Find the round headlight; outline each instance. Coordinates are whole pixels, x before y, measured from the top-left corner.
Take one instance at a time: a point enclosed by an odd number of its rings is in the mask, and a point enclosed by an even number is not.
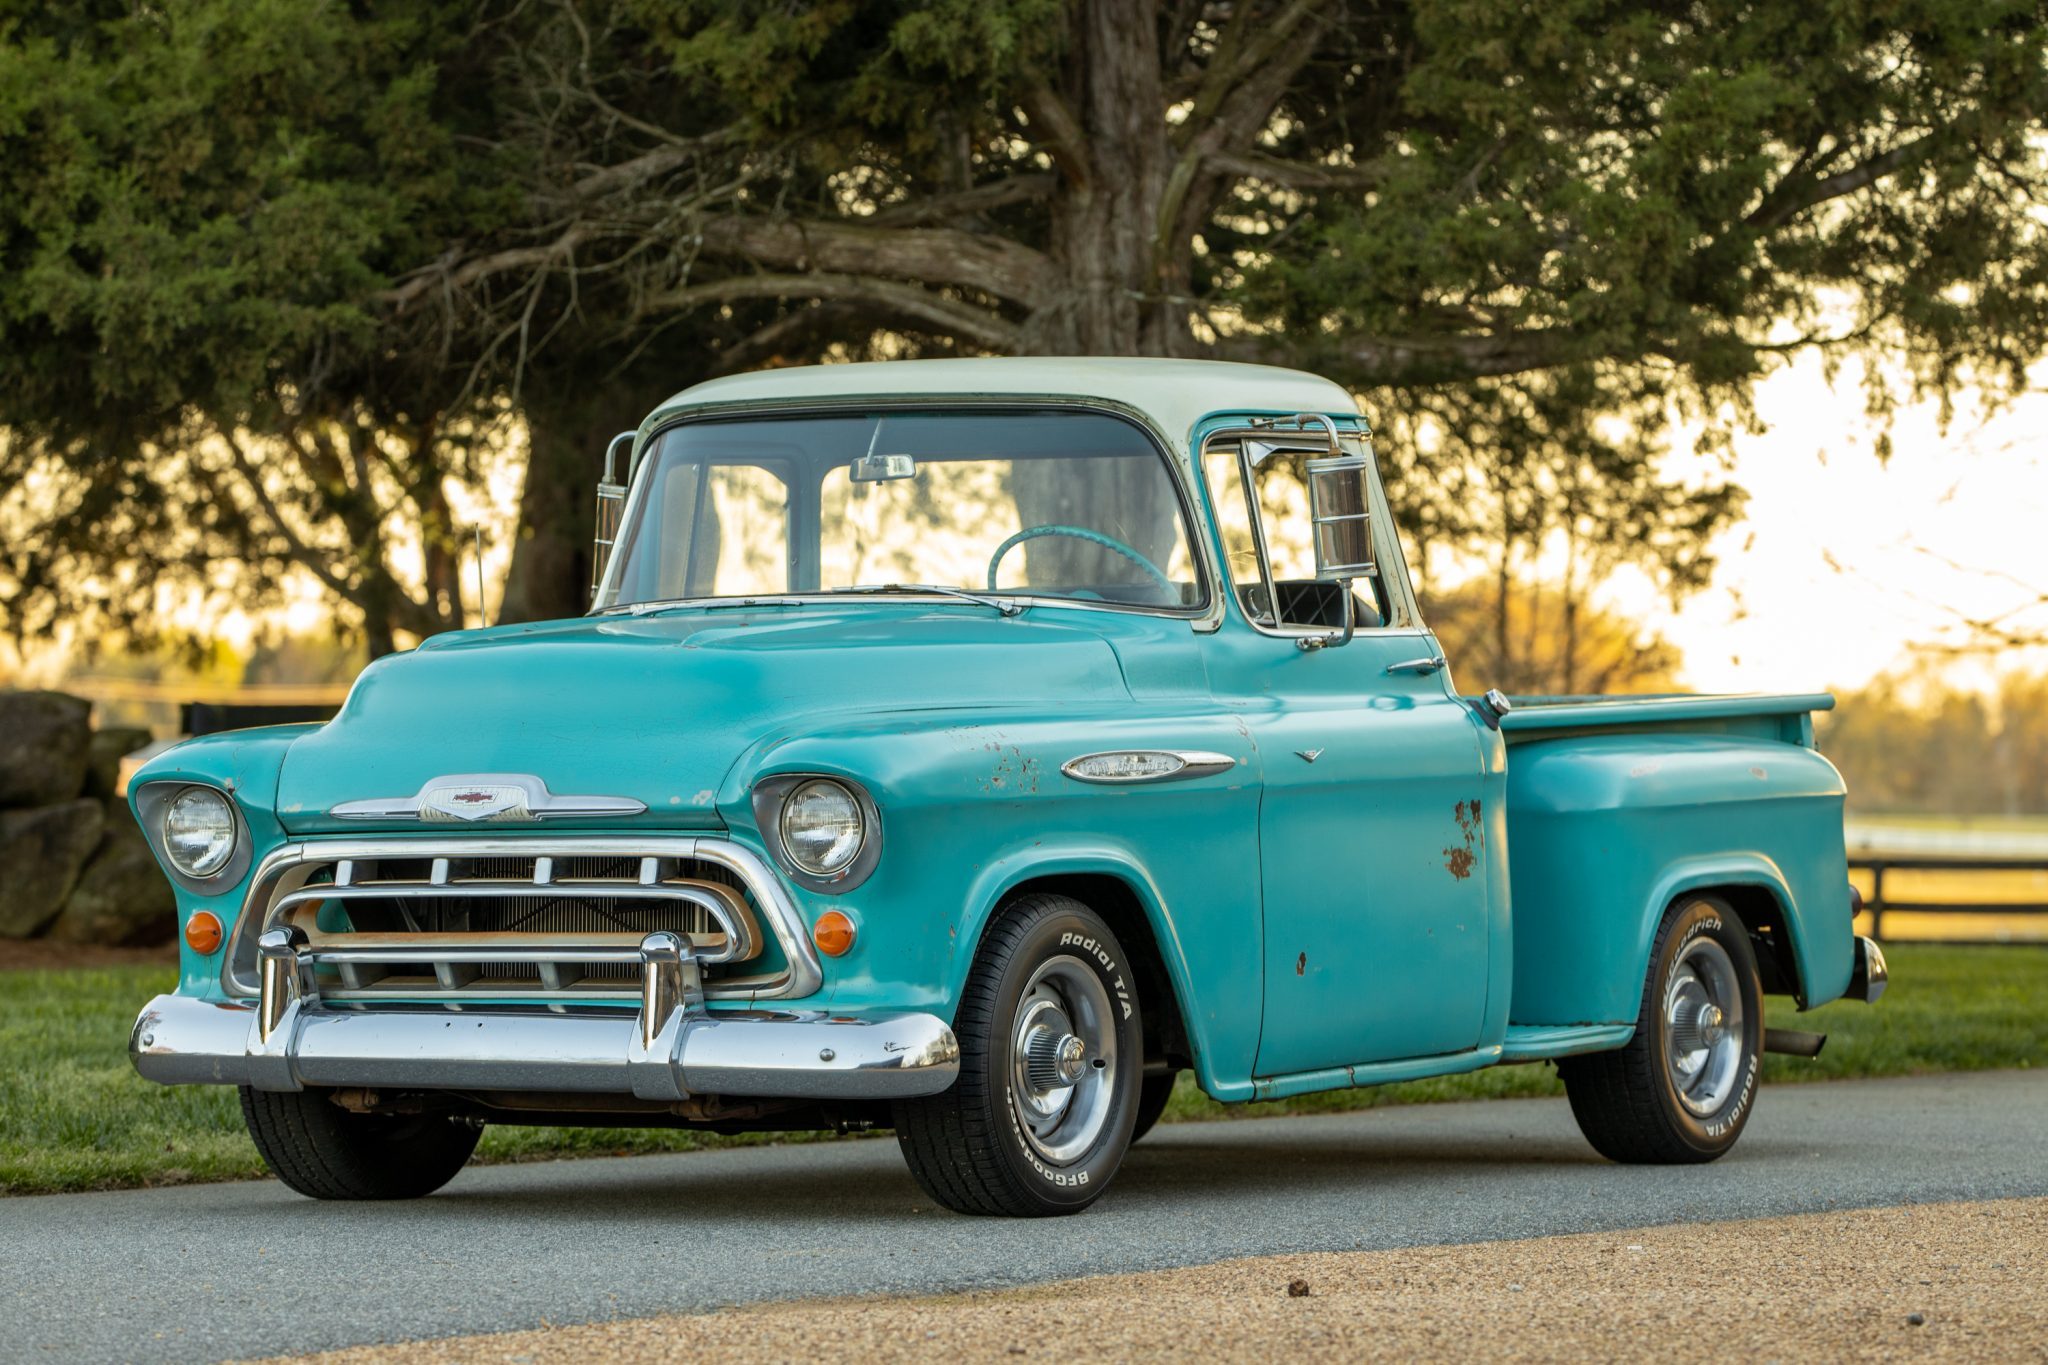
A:
[[[782,845],[792,863],[813,876],[832,876],[849,866],[859,854],[867,834],[860,803],[846,786],[828,779],[812,779],[791,790],[783,805],[780,823]]]
[[[192,878],[205,879],[221,871],[234,855],[237,833],[236,819],[226,797],[211,788],[193,786],[177,794],[166,807],[162,823],[163,840],[168,857],[177,869]]]

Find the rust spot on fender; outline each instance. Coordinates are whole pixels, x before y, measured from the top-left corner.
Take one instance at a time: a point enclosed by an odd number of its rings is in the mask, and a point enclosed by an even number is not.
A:
[[[1462,838],[1462,843],[1444,847],[1445,865],[1454,879],[1463,880],[1469,878],[1476,864],[1478,853],[1483,850],[1484,831],[1482,819],[1482,803],[1477,797],[1469,801],[1459,801],[1453,810]]]
[[[1296,965],[1296,972],[1297,976],[1305,976],[1306,953],[1302,952],[1298,957]]]

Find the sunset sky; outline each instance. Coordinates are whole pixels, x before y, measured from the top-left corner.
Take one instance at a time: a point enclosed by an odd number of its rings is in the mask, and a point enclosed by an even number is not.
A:
[[[1993,618],[2034,603],[2007,622],[2048,638],[2048,496],[2048,397],[2035,393],[1988,419],[1964,408],[1943,434],[1934,404],[1900,410],[1892,428],[1894,450],[1888,465],[1876,458],[1878,428],[1866,414],[1856,370],[1848,367],[1830,388],[1818,358],[1810,356],[1765,381],[1757,394],[1767,433],[1741,438],[1734,479],[1751,492],[1747,519],[1716,545],[1721,561],[1711,587],[1672,610],[1641,582],[1619,581],[1609,589],[1617,605],[1658,628],[1685,652],[1684,682],[1699,690],[1789,691],[1862,685],[1875,675],[1929,660],[1963,683],[1982,684],[2009,667],[2048,668],[2048,649],[1949,656],[1940,647],[1972,642],[1965,618]]]

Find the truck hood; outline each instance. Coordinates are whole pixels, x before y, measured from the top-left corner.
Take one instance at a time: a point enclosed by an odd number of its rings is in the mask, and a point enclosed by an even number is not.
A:
[[[641,823],[686,828],[718,827],[717,793],[735,763],[753,744],[802,729],[806,717],[1028,704],[1035,709],[1128,695],[1115,651],[1087,622],[1112,617],[1038,613],[1007,619],[971,606],[869,602],[845,608],[823,605],[677,609],[643,617],[611,616],[470,631],[436,637],[414,651],[380,660],[362,674],[336,719],[292,744],[281,767],[276,807],[281,825],[293,834],[366,830],[376,822],[330,815],[339,803],[412,797],[434,778],[470,774],[532,774],[555,796],[623,796],[645,804],[644,816],[574,821],[580,827]]]

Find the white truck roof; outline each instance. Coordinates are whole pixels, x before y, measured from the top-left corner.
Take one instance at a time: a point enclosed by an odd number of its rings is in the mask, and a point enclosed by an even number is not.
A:
[[[1290,414],[1301,412],[1355,414],[1358,410],[1351,393],[1332,381],[1302,371],[1232,362],[1112,357],[1004,357],[855,363],[769,369],[711,380],[677,393],[648,419],[651,426],[682,410],[722,404],[766,404],[807,400],[869,397],[879,400],[957,395],[964,398],[1055,397],[1113,401],[1146,415],[1184,459],[1192,430],[1203,418],[1217,413]]]

